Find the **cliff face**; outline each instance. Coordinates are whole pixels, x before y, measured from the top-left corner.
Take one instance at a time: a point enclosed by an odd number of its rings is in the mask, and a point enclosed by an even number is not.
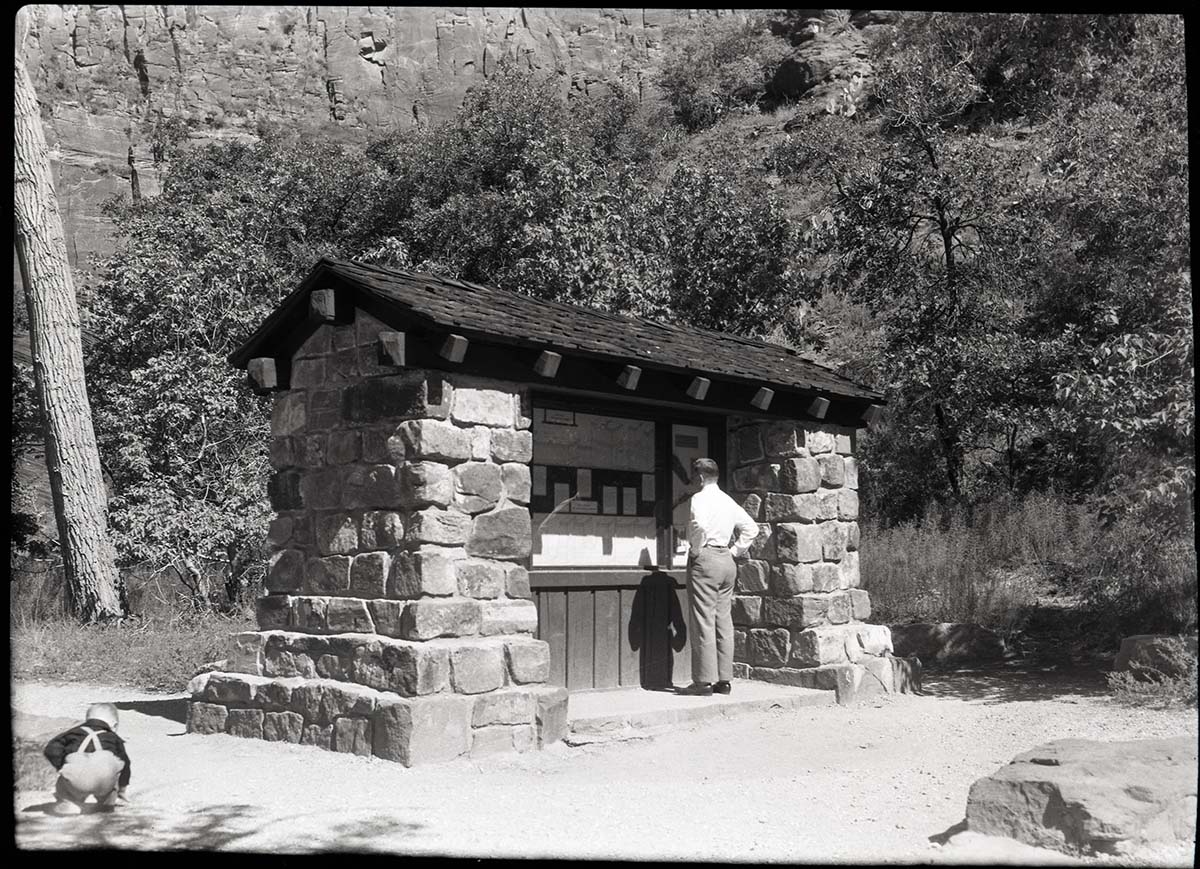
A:
[[[557,75],[565,92],[594,95],[615,79],[644,92],[658,57],[663,29],[692,13],[685,10],[442,7],[56,6],[32,6],[32,28],[25,44],[27,64],[40,97],[71,260],[77,270],[88,268],[89,255],[110,250],[109,231],[99,205],[114,193],[157,192],[162,141],[181,135],[198,141],[256,137],[265,125],[279,123],[330,135],[353,136],[450,118],[472,83],[490,74],[503,57],[514,57],[531,68]]]

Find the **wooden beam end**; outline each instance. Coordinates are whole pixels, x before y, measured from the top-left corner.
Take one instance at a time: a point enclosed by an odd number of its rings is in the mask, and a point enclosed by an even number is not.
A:
[[[378,338],[379,360],[380,364],[404,367],[406,363],[406,347],[405,332],[384,331],[379,333]]]
[[[642,370],[639,366],[630,365],[626,365],[618,376],[617,381],[620,386],[627,390],[632,391],[637,389]]]
[[[755,395],[751,400],[751,404],[756,408],[763,411],[767,411],[776,392],[771,388],[763,387],[758,389]]]
[[[311,291],[309,299],[309,316],[311,320],[322,322],[334,322],[336,315],[336,292],[332,289],[318,289]]]
[[[811,403],[808,408],[808,414],[816,419],[823,419],[826,415],[830,406],[830,400],[822,397],[817,397]]]
[[[257,357],[250,360],[247,367],[248,379],[253,390],[257,393],[265,393],[273,391],[279,388],[278,372],[275,359],[268,357]]]
[[[694,399],[700,401],[704,400],[711,384],[711,379],[703,377],[694,377],[687,390],[687,394]]]
[[[459,363],[463,361],[468,348],[469,342],[467,338],[461,335],[455,334],[448,335],[439,351],[439,355],[448,361],[454,363]]]
[[[555,378],[562,359],[561,354],[551,351],[543,351],[538,358],[534,366],[536,373],[545,378]]]

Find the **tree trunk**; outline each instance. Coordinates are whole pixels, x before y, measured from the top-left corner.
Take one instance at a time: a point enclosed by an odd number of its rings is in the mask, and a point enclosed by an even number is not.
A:
[[[23,40],[28,28],[29,7],[18,12],[15,56],[14,157],[15,246],[22,274],[29,320],[36,391],[44,422],[47,464],[62,554],[68,603],[81,620],[92,622],[122,615],[119,591],[120,581],[106,527],[106,497],[84,378],[79,315],[65,245],[63,228],[54,191],[36,94],[23,62]]]

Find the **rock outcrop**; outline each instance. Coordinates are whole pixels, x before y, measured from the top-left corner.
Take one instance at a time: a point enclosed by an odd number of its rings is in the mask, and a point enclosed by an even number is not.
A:
[[[1197,636],[1175,638],[1161,635],[1136,635],[1124,638],[1113,665],[1114,672],[1131,671],[1144,678],[1156,678],[1160,675],[1169,678],[1177,678],[1184,675],[1188,670],[1187,656],[1194,660],[1197,655]]]
[[[994,774],[974,782],[969,793],[966,815],[969,830],[982,834],[1008,837],[1034,846],[1086,853],[1122,854],[1149,843],[1176,843],[1194,840],[1197,799],[1197,740],[1193,737],[1104,742],[1077,739],[1057,740],[1022,754]]]

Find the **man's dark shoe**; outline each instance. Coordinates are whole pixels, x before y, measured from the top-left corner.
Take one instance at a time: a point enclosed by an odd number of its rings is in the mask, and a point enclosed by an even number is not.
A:
[[[731,693],[731,685],[729,681],[719,681],[713,684],[712,689],[714,693],[728,695]]]
[[[686,687],[677,689],[676,693],[681,695],[698,696],[711,696],[713,693],[713,686],[709,683],[700,683],[694,682]]]

